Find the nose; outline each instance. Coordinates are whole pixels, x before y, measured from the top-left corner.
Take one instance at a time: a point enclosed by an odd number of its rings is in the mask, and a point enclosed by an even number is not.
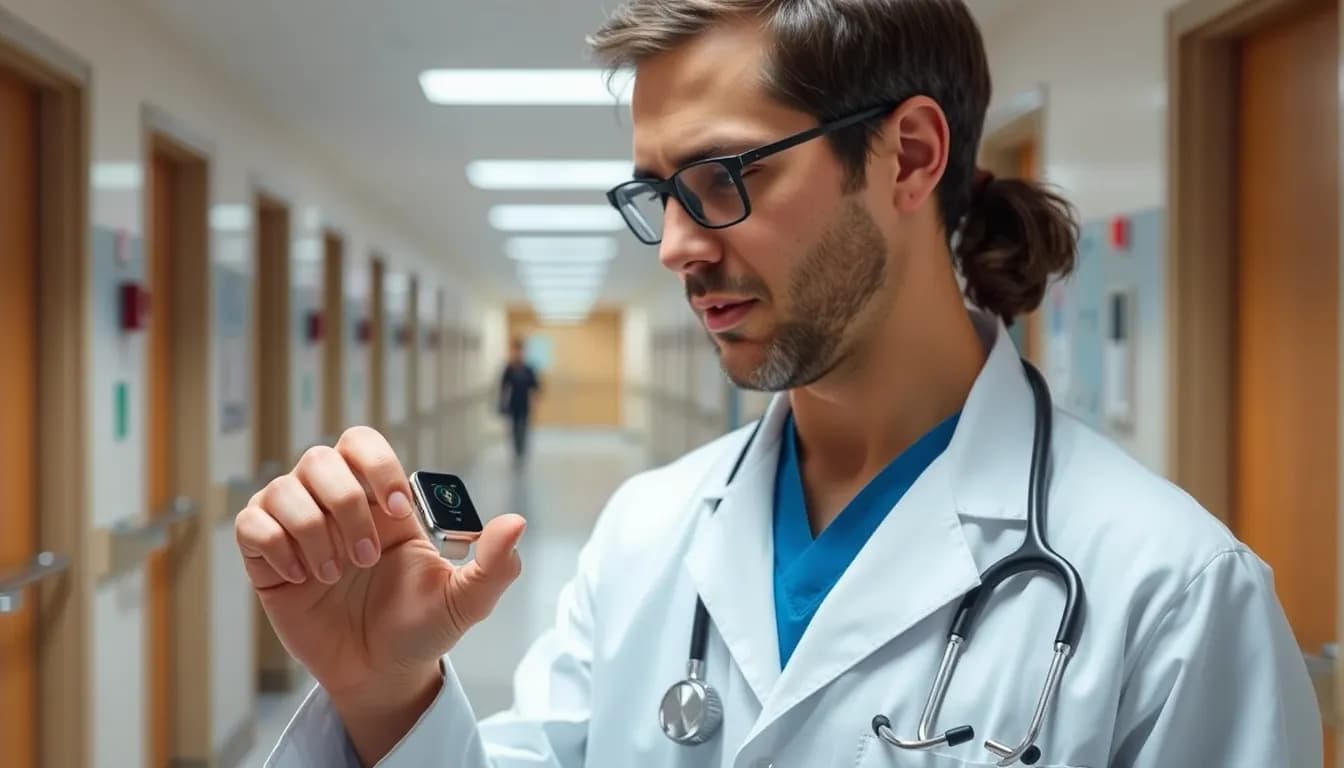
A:
[[[722,259],[722,251],[719,243],[712,231],[701,226],[692,218],[675,198],[670,198],[666,204],[663,226],[663,235],[659,249],[659,258],[664,267],[675,273],[681,274],[700,266],[715,263]]]

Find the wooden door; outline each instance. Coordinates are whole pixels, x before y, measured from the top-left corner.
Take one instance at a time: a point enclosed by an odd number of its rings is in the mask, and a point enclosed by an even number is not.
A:
[[[291,416],[290,399],[291,359],[289,213],[284,205],[269,198],[259,197],[257,204],[256,302],[254,384],[256,415],[253,425],[254,457],[258,474],[267,480],[272,472],[284,471],[291,463]],[[296,665],[283,647],[259,603],[255,602],[255,641],[258,687],[263,691],[289,691],[297,680]]]
[[[374,258],[371,263],[370,288],[368,308],[369,338],[368,398],[370,425],[377,430],[387,430],[387,418],[385,316],[385,266],[382,259]]]
[[[345,326],[344,299],[344,257],[342,240],[334,233],[327,233],[324,238],[324,261],[323,268],[324,292],[322,317],[323,327],[323,400],[322,435],[327,438],[337,438],[345,425],[345,389],[343,385]]]
[[[149,239],[147,251],[147,280],[151,297],[151,309],[147,337],[147,361],[146,496],[150,516],[164,515],[176,493],[176,464],[179,447],[175,445],[176,397],[173,349],[176,330],[175,279],[176,212],[179,199],[178,175],[171,159],[156,151],[151,158]],[[172,757],[173,705],[173,578],[170,552],[166,548],[151,555],[146,563],[147,623],[148,756],[151,768],[168,768]]]
[[[1339,237],[1338,12],[1332,5],[1276,24],[1243,42],[1241,71],[1236,304],[1235,453],[1232,515],[1236,533],[1275,569],[1275,584],[1299,642],[1307,653],[1319,653],[1323,645],[1336,641],[1338,478]],[[1327,734],[1327,765],[1334,765],[1332,732]]]
[[[38,538],[35,485],[36,415],[36,288],[37,218],[37,105],[35,93],[15,76],[0,68],[0,201],[0,320],[0,333],[3,337],[5,372],[0,378],[0,502],[0,571],[27,566],[35,558]],[[37,765],[37,718],[38,711],[35,594],[29,589],[17,614],[0,615],[0,734],[0,754],[6,767],[31,768]]]

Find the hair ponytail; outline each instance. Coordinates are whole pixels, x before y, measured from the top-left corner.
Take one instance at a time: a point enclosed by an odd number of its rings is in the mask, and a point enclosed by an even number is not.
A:
[[[976,305],[999,316],[1010,326],[1017,316],[1032,312],[1041,304],[1049,279],[1068,275],[1075,265],[1080,229],[1075,210],[1066,200],[1037,183],[1019,179],[997,179],[985,172],[978,172],[970,205],[961,225],[954,251],[956,262],[966,282],[966,295]]]

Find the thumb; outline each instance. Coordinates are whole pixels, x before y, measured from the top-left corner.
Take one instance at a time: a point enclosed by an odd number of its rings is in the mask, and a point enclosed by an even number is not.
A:
[[[516,549],[526,527],[526,520],[517,514],[500,515],[488,523],[476,545],[476,559],[454,570],[447,596],[453,614],[465,625],[459,628],[462,632],[489,616],[505,591],[517,578],[521,571],[521,560]]]

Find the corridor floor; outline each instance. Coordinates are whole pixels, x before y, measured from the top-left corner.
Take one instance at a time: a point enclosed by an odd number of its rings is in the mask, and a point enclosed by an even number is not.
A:
[[[642,444],[615,431],[539,430],[532,437],[532,456],[517,469],[503,442],[491,443],[475,466],[462,470],[463,477],[481,514],[486,517],[514,511],[528,518],[528,530],[519,549],[524,561],[523,575],[502,599],[492,617],[466,636],[452,653],[453,662],[478,716],[484,716],[509,706],[512,670],[530,643],[552,620],[558,591],[573,572],[577,555],[606,499],[624,479],[647,466],[647,452]],[[258,707],[257,742],[242,766],[260,767],[309,688],[305,683],[288,694],[263,696]]]

